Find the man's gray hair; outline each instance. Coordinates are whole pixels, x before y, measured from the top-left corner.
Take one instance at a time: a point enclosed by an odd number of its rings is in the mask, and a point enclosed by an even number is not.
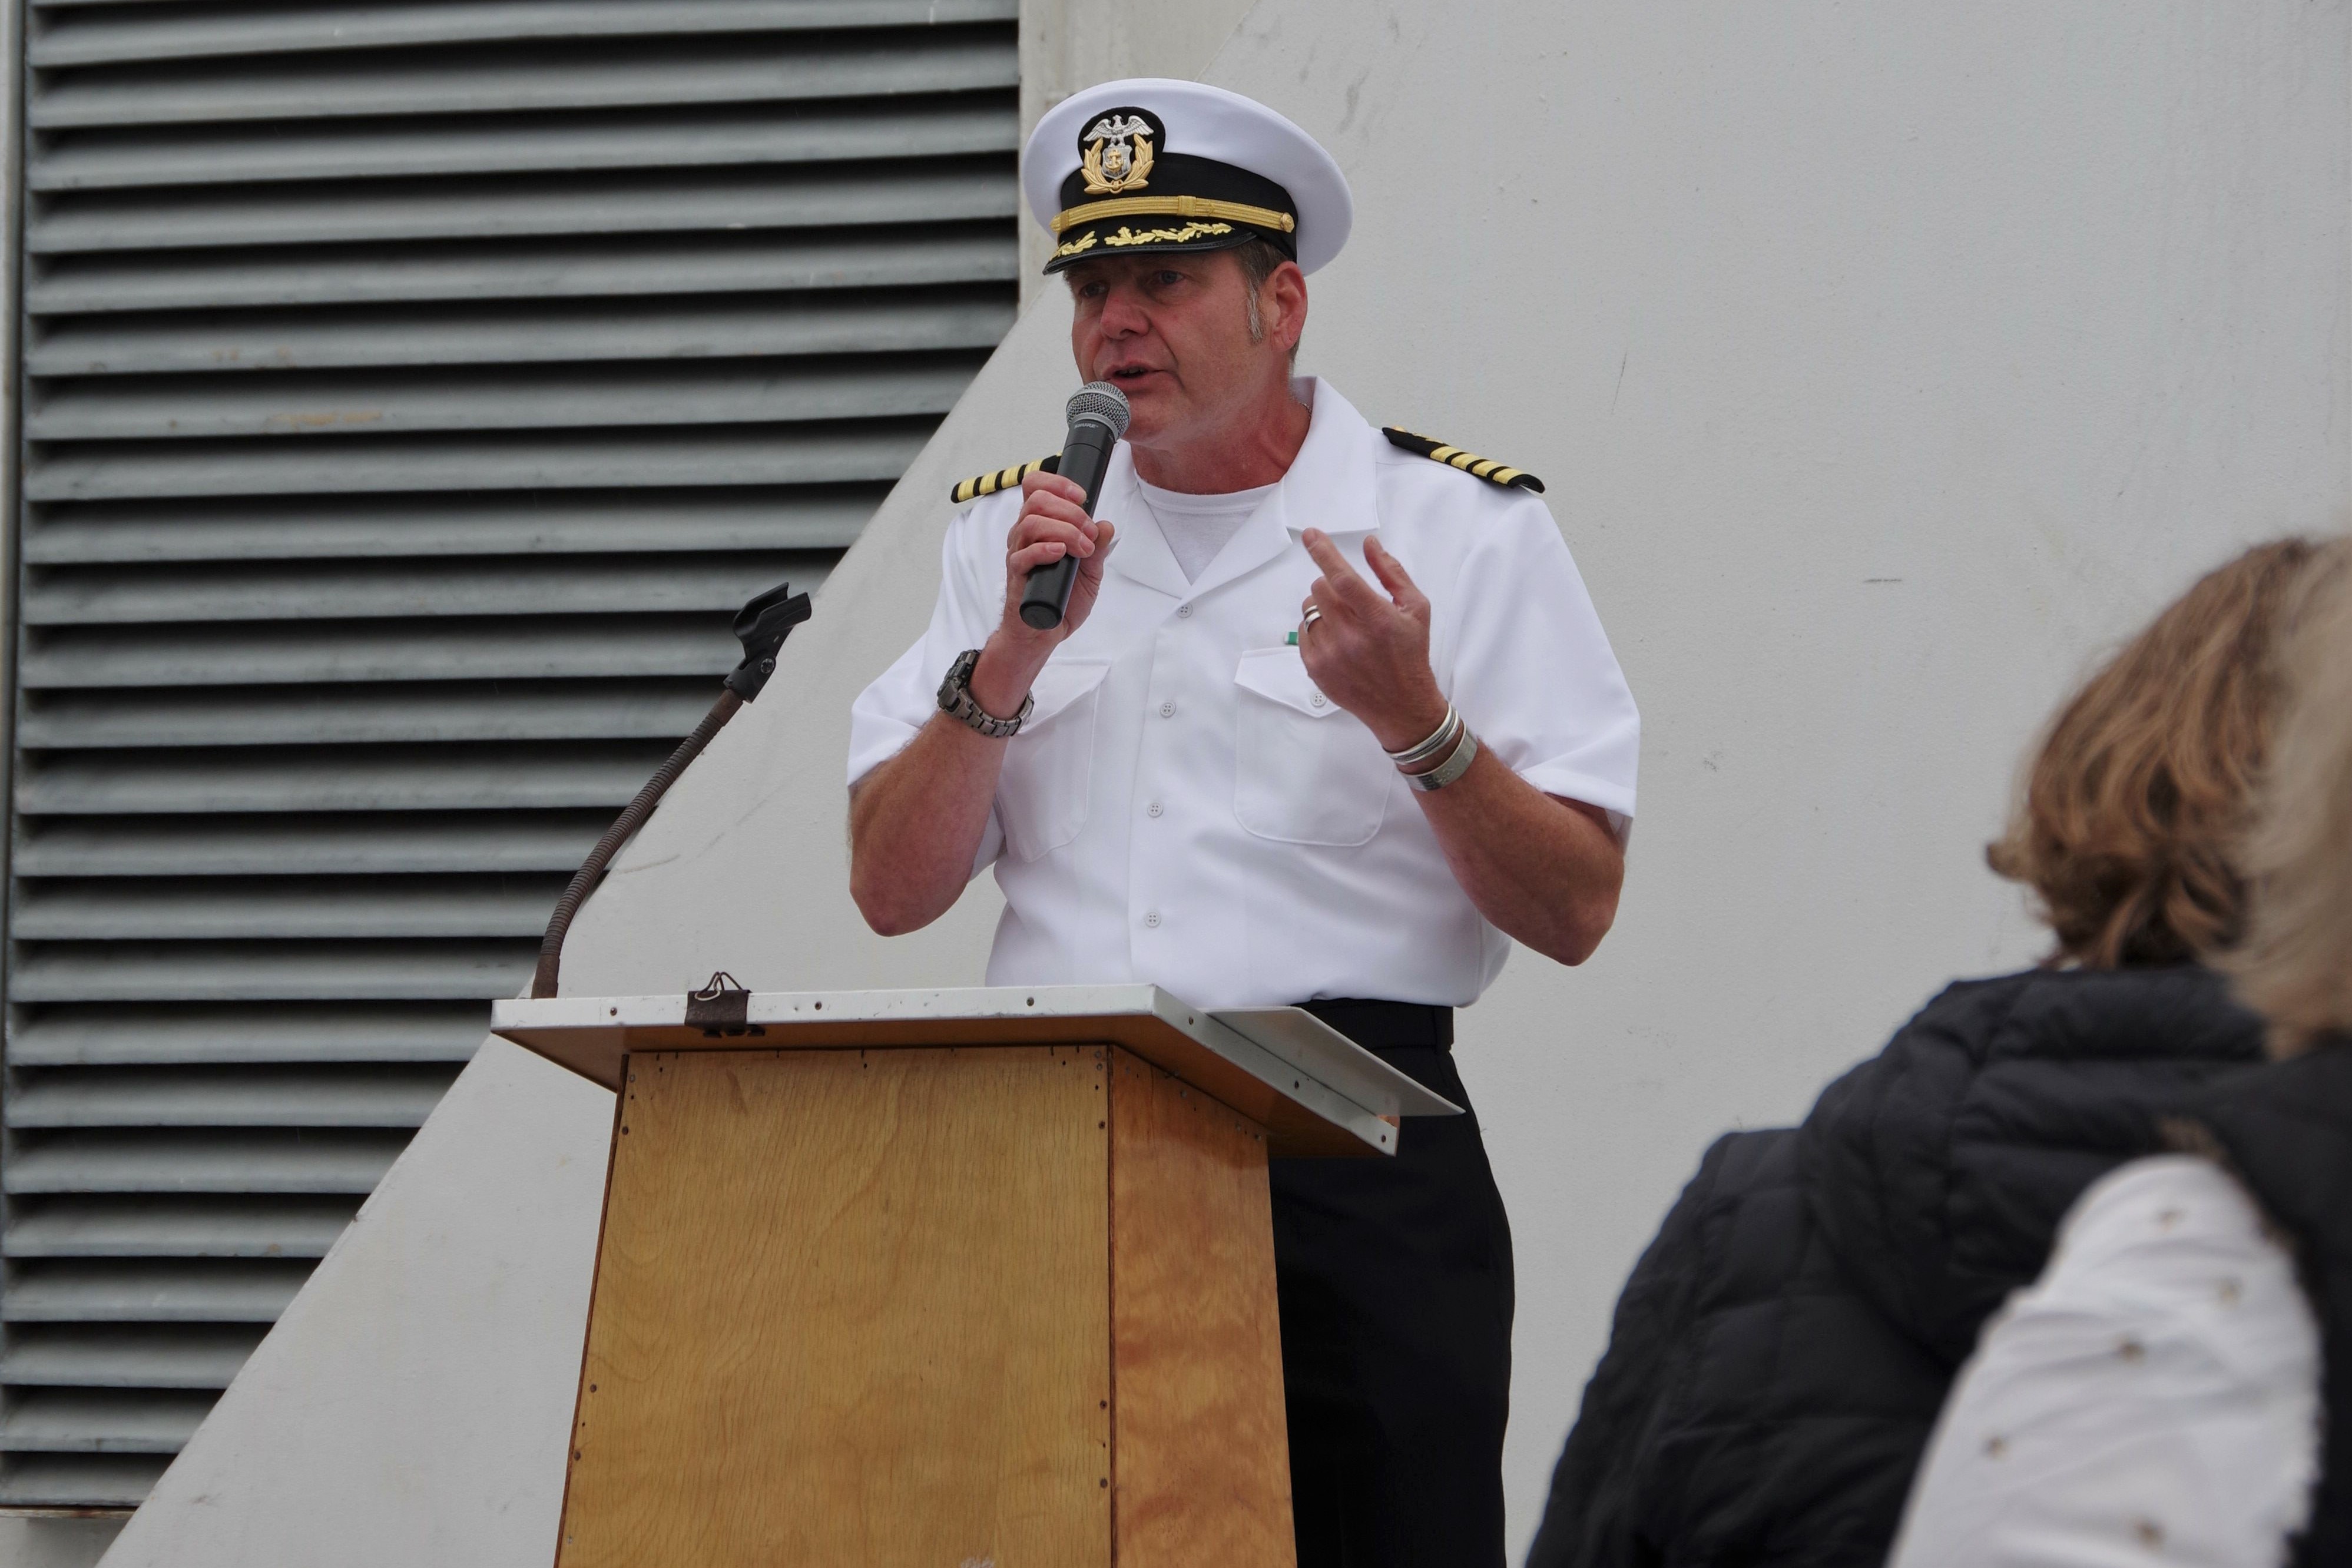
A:
[[[1249,336],[1253,344],[1263,340],[1265,330],[1258,298],[1262,287],[1274,271],[1288,258],[1270,242],[1260,238],[1253,238],[1231,249],[1241,268],[1245,287],[1245,308]],[[1294,344],[1290,358],[1295,361],[1297,350]]]

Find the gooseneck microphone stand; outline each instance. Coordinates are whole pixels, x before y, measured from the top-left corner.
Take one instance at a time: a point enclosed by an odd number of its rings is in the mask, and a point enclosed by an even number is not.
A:
[[[779,651],[793,627],[811,617],[811,603],[807,593],[792,594],[788,581],[751,600],[736,616],[732,628],[744,651],[743,660],[725,677],[723,691],[710,710],[650,779],[596,843],[559,899],[544,934],[530,994],[534,998],[557,996],[562,946],[576,911],[604,878],[613,856],[650,817],[664,794],[743,706],[756,699],[774,670]]]

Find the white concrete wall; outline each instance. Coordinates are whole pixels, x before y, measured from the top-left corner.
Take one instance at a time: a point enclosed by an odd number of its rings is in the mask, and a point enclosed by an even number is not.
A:
[[[2037,945],[2016,896],[1981,869],[2021,747],[2086,663],[2239,543],[2340,517],[2352,495],[2352,17],[2346,2],[2090,0],[2041,6],[1853,7],[1824,0],[1715,4],[1259,0],[1207,75],[1273,103],[1328,141],[1357,186],[1360,227],[1348,255],[1315,279],[1306,360],[1376,419],[1423,428],[1541,473],[1649,721],[1640,823],[1620,928],[1578,972],[1522,956],[1463,1026],[1459,1058],[1483,1111],[1518,1239],[1521,1297],[1509,1478],[1515,1539],[1525,1541],[1623,1271],[1709,1138],[1726,1127],[1787,1121],[1946,977],[2021,963]],[[1066,388],[1066,305],[1043,294],[822,595],[769,690],[678,787],[573,933],[566,992],[678,989],[723,967],[761,988],[971,980],[996,904],[986,882],[934,930],[890,944],[866,935],[845,895],[841,778],[847,699],[919,631],[933,590],[944,487],[957,476],[1051,451]],[[425,1252],[397,1291],[363,1301],[370,1227],[354,1231],[108,1561],[226,1565],[267,1522],[277,1562],[522,1562],[504,1543],[551,1537],[553,1498],[538,1470],[491,1468],[467,1488],[426,1486],[455,1416],[429,1414],[460,1375],[513,1391],[462,1406],[479,1451],[536,1452],[545,1411],[567,1398],[538,1342],[579,1343],[561,1282],[585,1280],[579,1216],[549,1209],[506,1235],[497,1286]],[[486,1130],[507,1113],[583,1166],[600,1159],[604,1116],[548,1069],[506,1054],[476,1064],[440,1116]],[[486,1189],[501,1151],[429,1131],[371,1206],[438,1210]],[[405,1385],[394,1419],[362,1420],[354,1383],[310,1395],[283,1369],[355,1357],[395,1319],[415,1358],[366,1374]],[[269,1469],[315,1448],[333,1450],[299,1529]],[[431,1541],[382,1498],[402,1490],[441,1524]]]
[[[49,1513],[17,1513],[0,1516],[0,1568],[89,1568],[99,1563],[124,1526],[125,1521],[117,1514]]]

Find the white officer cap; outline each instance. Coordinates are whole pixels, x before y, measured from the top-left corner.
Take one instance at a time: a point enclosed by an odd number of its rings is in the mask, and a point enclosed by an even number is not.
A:
[[[1057,242],[1049,274],[1094,256],[1221,249],[1265,237],[1310,274],[1338,255],[1353,221],[1351,195],[1335,160],[1305,131],[1276,111],[1241,95],[1192,81],[1131,78],[1083,89],[1044,114],[1029,140],[1023,160],[1023,185],[1029,209]]]

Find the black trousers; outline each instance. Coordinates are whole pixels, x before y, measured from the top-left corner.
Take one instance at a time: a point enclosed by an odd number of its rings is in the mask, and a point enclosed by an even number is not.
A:
[[[1270,1177],[1298,1568],[1494,1568],[1505,1561],[1501,1452],[1507,1414],[1514,1283],[1508,1221],[1473,1114],[1405,1120],[1392,1158],[1272,1160]],[[1452,1009],[1388,1002],[1334,1000],[1302,1005],[1416,1081],[1466,1108],[1469,1103],[1452,1060]]]

